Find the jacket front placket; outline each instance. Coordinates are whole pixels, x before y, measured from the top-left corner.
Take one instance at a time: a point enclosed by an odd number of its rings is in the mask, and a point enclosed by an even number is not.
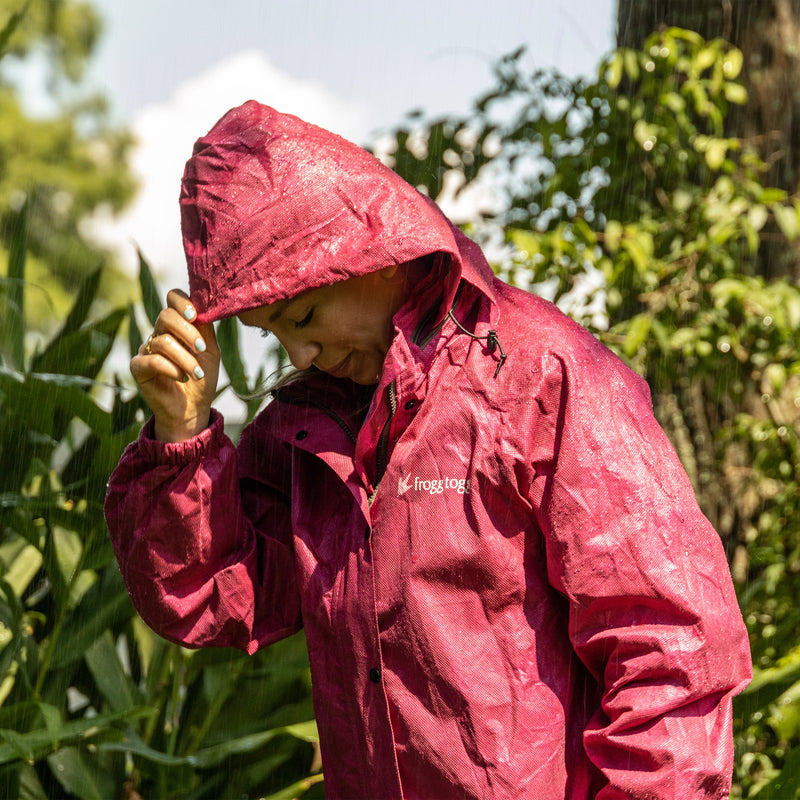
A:
[[[304,619],[310,654],[320,647],[326,650],[324,659],[312,658],[312,675],[315,688],[315,710],[321,731],[328,729],[321,739],[329,744],[323,759],[351,765],[347,791],[352,792],[353,781],[363,782],[359,796],[371,796],[377,784],[385,787],[385,797],[402,797],[387,702],[384,691],[373,578],[372,550],[368,542],[372,533],[367,486],[361,478],[363,471],[356,468],[355,445],[334,417],[321,408],[290,408],[283,422],[284,438],[297,449],[322,461],[337,476],[336,486],[321,493],[330,503],[349,495],[353,507],[349,514],[338,508],[338,515],[349,520],[348,528],[335,534],[344,538],[335,549],[341,563],[323,566],[337,574],[329,595],[329,637],[319,626],[319,619],[327,616],[314,608],[306,612],[315,620]],[[319,504],[319,496],[294,496],[293,502]],[[328,786],[329,797],[341,796],[334,786]],[[344,706],[346,720],[331,711]],[[296,548],[300,558],[307,549],[298,541]],[[323,671],[313,669],[321,660],[327,665]],[[339,695],[334,703],[329,702],[332,693]]]

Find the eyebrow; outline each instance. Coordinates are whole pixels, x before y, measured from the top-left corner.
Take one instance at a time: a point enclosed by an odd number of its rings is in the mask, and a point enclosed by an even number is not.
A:
[[[276,322],[283,314],[291,302],[292,298],[290,298],[280,301],[275,304],[275,310],[270,314],[269,319],[269,323],[272,324]]]

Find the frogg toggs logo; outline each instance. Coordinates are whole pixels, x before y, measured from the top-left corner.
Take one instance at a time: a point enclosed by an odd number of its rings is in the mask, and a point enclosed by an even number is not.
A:
[[[423,479],[418,476],[407,475],[398,479],[398,496],[403,495],[410,490],[417,492],[424,492],[432,495],[441,494],[445,491],[454,491],[460,494],[469,494],[471,487],[471,479],[455,478]]]

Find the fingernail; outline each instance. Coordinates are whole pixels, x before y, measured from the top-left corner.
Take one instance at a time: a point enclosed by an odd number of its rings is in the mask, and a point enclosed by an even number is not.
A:
[[[195,342],[195,347],[197,352],[203,353],[206,349],[206,345],[203,339],[198,337]]]
[[[196,312],[192,305],[186,307],[183,313],[184,317],[189,321],[193,320],[196,316]]]
[[[204,372],[202,368],[199,365],[195,367],[193,372],[195,376],[198,380],[203,378],[205,373]]]

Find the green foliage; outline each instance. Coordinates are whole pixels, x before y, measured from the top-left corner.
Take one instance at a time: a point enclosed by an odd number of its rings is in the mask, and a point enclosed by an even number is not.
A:
[[[800,789],[800,611],[800,503],[798,435],[800,431],[800,289],[760,274],[757,253],[765,242],[784,241],[788,252],[800,235],[800,197],[762,184],[765,167],[747,142],[723,137],[723,123],[732,106],[745,105],[748,95],[736,80],[742,68],[742,53],[719,40],[707,42],[692,32],[672,29],[650,38],[642,51],[619,50],[603,61],[595,80],[571,80],[547,70],[526,70],[522,49],[501,60],[495,69],[496,85],[477,102],[469,116],[424,122],[417,114],[394,133],[393,165],[402,175],[436,198],[448,183],[463,191],[500,195],[499,207],[471,226],[474,234],[499,228],[512,252],[497,268],[504,277],[529,289],[546,291],[650,381],[657,415],[675,444],[705,510],[724,538],[751,639],[757,678],[737,703],[737,774],[734,797],[793,797]]]
[[[136,796],[183,799],[252,796],[319,796],[322,787],[316,733],[310,695],[310,674],[303,636],[295,636],[252,657],[231,650],[188,651],[159,638],[135,615],[114,558],[102,513],[106,481],[126,445],[136,436],[147,413],[140,395],[104,382],[101,372],[124,321],[128,320],[133,353],[143,340],[132,309],[118,309],[94,319],[91,312],[97,302],[100,271],[87,276],[59,332],[30,356],[25,357],[24,318],[26,214],[20,213],[11,234],[13,261],[5,301],[11,313],[4,328],[0,373],[0,796],[29,798],[68,797],[103,800]],[[157,292],[144,259],[139,280],[151,314],[158,314]],[[232,372],[243,374],[239,354],[225,344],[225,360]]]
[[[0,41],[5,47],[0,49],[0,127],[0,264],[4,264],[18,211],[25,205],[28,213],[27,238],[28,274],[38,285],[49,285],[50,293],[32,292],[27,294],[29,325],[52,334],[53,301],[58,311],[66,307],[76,285],[108,255],[85,235],[81,223],[91,214],[103,208],[117,213],[131,199],[136,185],[127,164],[133,137],[110,126],[105,99],[80,95],[76,85],[97,42],[100,30],[99,19],[87,4],[65,0],[41,0],[24,4],[19,0],[0,0]],[[46,64],[48,77],[45,89],[53,111],[46,118],[30,116],[22,106],[12,76],[31,62]],[[126,284],[122,275],[104,281],[103,294],[114,294],[113,283]]]

